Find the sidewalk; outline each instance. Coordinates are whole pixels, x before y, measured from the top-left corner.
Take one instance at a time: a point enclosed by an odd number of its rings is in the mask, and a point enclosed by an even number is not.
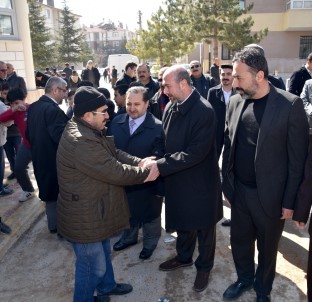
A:
[[[0,234],[0,276],[7,276],[0,282],[0,296],[2,302],[28,301],[35,302],[66,302],[72,300],[74,277],[74,267],[75,259],[71,246],[67,241],[57,239],[57,236],[48,233],[44,212],[44,206],[37,197],[22,203],[18,203],[20,189],[15,179],[8,183],[16,191],[12,195],[0,198],[0,212],[5,222],[12,227],[12,234],[8,235]],[[137,257],[142,248],[142,237],[140,233],[139,244],[120,252],[112,252],[112,258],[115,272],[116,280],[120,282],[130,282],[134,288],[133,292],[124,296],[111,296],[111,302],[125,301],[130,302],[155,302],[160,298],[166,298],[173,302],[222,301],[222,295],[227,286],[237,279],[229,245],[229,228],[221,226],[221,221],[217,226],[217,243],[215,259],[215,264],[210,276],[209,287],[204,291],[198,294],[191,289],[196,275],[196,270],[194,266],[184,268],[169,272],[162,272],[158,270],[159,263],[175,255],[175,242],[165,243],[163,239],[169,235],[163,231],[158,246],[150,260],[142,261]],[[280,302],[287,301],[306,301],[306,283],[305,274],[309,239],[307,230],[295,230],[290,220],[285,226],[279,249],[277,265],[277,271],[272,293],[272,301]],[[253,289],[243,295],[237,302],[255,301],[255,294]],[[228,219],[231,211],[224,205],[224,214]],[[114,237],[111,241],[112,246],[118,238]],[[197,249],[193,258],[196,259]]]

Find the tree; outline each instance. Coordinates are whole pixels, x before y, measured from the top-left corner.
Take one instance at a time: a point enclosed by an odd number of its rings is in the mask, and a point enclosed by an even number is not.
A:
[[[151,59],[149,58],[157,59],[157,63],[161,65],[172,63],[177,56],[178,58],[182,54],[188,52],[193,46],[183,40],[179,27],[173,26],[161,6],[156,13],[152,15],[151,20],[147,22],[148,26],[148,30],[141,29],[137,33],[138,38],[129,41],[126,46],[130,51],[132,53],[143,59]]]
[[[233,50],[237,50],[250,43],[257,43],[267,35],[268,29],[264,29],[254,34],[250,33],[254,22],[250,16],[244,18],[244,15],[251,11],[253,3],[241,9],[239,0],[194,0],[191,2],[184,0],[166,0],[168,18],[172,20],[171,23],[174,23],[181,27],[183,36],[191,43],[200,41],[204,41],[213,45],[213,55],[215,58],[218,54],[218,42],[223,43]]]
[[[76,26],[77,20],[76,16],[73,15],[67,5],[66,0],[63,0],[63,9],[61,13],[61,17],[59,21],[60,25],[60,29],[58,32],[57,44],[58,56],[58,60],[60,65],[64,65],[64,62],[75,63],[81,62],[86,56],[92,57],[92,55],[89,48],[87,47],[86,38],[84,34],[80,28]]]
[[[36,70],[41,70],[45,69],[45,67],[54,65],[54,57],[55,57],[54,53],[55,49],[53,43],[50,42],[51,36],[49,30],[45,25],[45,18],[42,14],[41,5],[35,0],[28,0],[29,12],[29,20],[32,49],[33,56],[34,66]]]

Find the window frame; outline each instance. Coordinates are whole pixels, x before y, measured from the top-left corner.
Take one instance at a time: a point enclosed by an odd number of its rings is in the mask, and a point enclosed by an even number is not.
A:
[[[14,35],[5,35],[0,33],[0,40],[14,40],[18,39],[18,32],[16,18],[15,5],[15,1],[13,0],[11,0],[12,9],[2,8],[1,7],[1,11],[0,15],[5,16],[9,16],[11,19],[13,34]]]
[[[312,51],[312,35],[310,36],[300,36],[299,47],[299,59],[306,59],[308,56]]]

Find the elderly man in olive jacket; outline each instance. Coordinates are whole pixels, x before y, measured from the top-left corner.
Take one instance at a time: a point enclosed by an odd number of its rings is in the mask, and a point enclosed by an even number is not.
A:
[[[129,215],[126,197],[123,186],[138,184],[151,180],[155,180],[158,175],[149,173],[149,170],[137,165],[142,165],[145,161],[115,149],[112,137],[106,137],[104,133],[105,124],[109,117],[107,113],[107,99],[93,87],[82,87],[77,90],[74,99],[74,118],[68,122],[61,139],[57,155],[57,166],[60,191],[58,201],[58,232],[71,242],[76,255],[76,264],[74,301],[93,301],[94,290],[98,291],[96,301],[109,301],[109,295],[117,295],[126,294],[132,291],[132,286],[128,284],[116,284],[110,256],[111,252],[109,238],[114,234],[128,227]]]
[[[163,79],[164,92],[172,99],[178,100],[174,105],[168,104],[165,110],[163,118],[163,125],[165,133],[165,157],[150,164],[152,171],[159,171],[164,178],[165,186],[166,227],[177,230],[178,237],[176,246],[177,256],[161,264],[158,269],[165,271],[169,271],[194,264],[192,259],[197,239],[199,254],[195,262],[197,273],[193,289],[198,292],[207,288],[209,275],[214,263],[214,258],[216,239],[216,223],[223,217],[220,179],[215,141],[216,131],[216,120],[214,112],[210,104],[191,85],[191,79],[184,66],[171,66],[164,72]]]

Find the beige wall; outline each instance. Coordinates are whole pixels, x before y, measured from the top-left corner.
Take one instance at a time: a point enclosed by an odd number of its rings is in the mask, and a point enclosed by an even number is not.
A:
[[[254,3],[253,9],[252,9],[251,13],[273,13],[284,12],[286,9],[286,1],[288,0],[246,0],[246,4],[248,5],[252,3]]]

